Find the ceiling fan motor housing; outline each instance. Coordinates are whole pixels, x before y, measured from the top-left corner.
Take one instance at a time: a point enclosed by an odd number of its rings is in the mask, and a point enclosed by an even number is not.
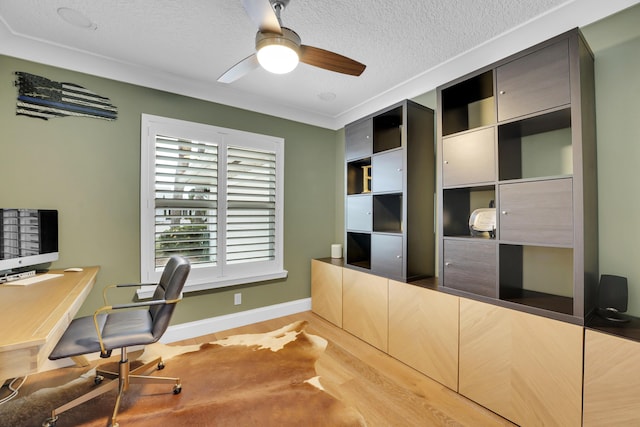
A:
[[[264,32],[258,31],[256,35],[256,43],[255,41],[256,51],[258,51],[263,47],[269,45],[280,45],[285,46],[295,51],[299,55],[299,51],[301,40],[297,33],[285,27],[282,27],[282,34],[280,34],[269,32]]]

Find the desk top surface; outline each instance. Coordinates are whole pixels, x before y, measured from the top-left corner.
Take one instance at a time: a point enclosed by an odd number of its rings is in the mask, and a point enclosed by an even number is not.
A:
[[[4,284],[0,285],[0,352],[38,345],[45,343],[60,321],[68,323],[75,315],[84,300],[93,287],[99,267],[86,267],[80,272],[64,272],[60,270],[50,270],[51,273],[64,275],[24,286],[8,285]]]

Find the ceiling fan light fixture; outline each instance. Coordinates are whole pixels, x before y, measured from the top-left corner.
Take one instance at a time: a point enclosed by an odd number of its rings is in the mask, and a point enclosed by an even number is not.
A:
[[[286,28],[282,28],[283,34],[257,32],[256,41],[257,59],[261,66],[266,70],[272,73],[279,74],[284,74],[293,71],[297,66],[299,62],[299,54],[300,38],[296,33]]]

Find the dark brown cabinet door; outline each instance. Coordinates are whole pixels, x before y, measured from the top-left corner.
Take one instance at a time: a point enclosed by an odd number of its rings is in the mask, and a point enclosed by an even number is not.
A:
[[[359,196],[361,195],[348,197],[346,209],[347,209],[347,230],[356,230],[370,232],[372,229],[373,216],[372,207],[372,197],[369,195]]]
[[[573,223],[572,178],[503,184],[499,186],[500,213],[499,218],[499,236],[501,241],[505,241],[528,244],[556,245],[568,247],[573,246]]]
[[[383,192],[396,191],[401,192],[403,188],[404,168],[403,164],[404,160],[404,152],[401,150],[396,150],[391,152],[375,155],[372,159],[372,192]]]
[[[443,139],[443,163],[442,168],[443,172],[443,187],[453,186],[494,181],[496,173],[495,150],[495,128],[492,127]]]
[[[399,236],[380,234],[373,234],[371,238],[372,245],[371,262],[371,268],[373,273],[387,277],[395,278],[399,278],[403,277],[403,267],[404,263],[403,252],[403,238],[400,234]]]
[[[373,125],[372,118],[371,118],[356,122],[345,127],[345,159],[348,160],[360,158],[372,155],[373,139],[372,140]]]
[[[497,68],[498,121],[503,121],[566,104],[570,103],[569,47],[567,39],[529,54]]]
[[[496,259],[497,249],[495,241],[444,240],[444,275],[443,282],[445,287],[451,288],[479,295],[495,298],[497,297],[497,274]]]

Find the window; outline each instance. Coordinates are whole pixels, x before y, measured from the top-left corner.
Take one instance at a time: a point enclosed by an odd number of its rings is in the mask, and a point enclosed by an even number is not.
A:
[[[208,289],[286,277],[287,272],[283,270],[283,224],[282,220],[283,196],[284,139],[155,116],[143,115],[141,140],[141,282],[156,283],[169,256],[180,253],[191,261],[192,270],[184,291]],[[140,292],[141,296],[151,295],[151,287]]]

